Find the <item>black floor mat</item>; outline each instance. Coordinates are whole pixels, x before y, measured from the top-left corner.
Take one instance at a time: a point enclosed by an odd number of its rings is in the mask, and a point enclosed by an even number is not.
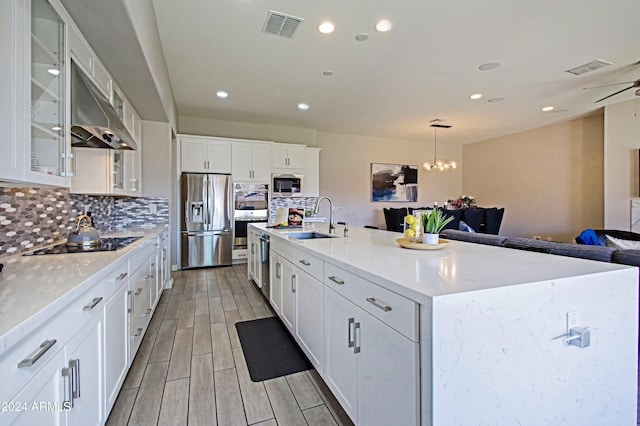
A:
[[[258,382],[310,369],[312,365],[298,346],[285,327],[277,317],[260,319],[236,323],[236,327],[249,372],[252,381]]]

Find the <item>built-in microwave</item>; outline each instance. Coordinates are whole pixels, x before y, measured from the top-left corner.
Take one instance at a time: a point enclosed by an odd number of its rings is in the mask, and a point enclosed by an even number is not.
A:
[[[294,197],[303,195],[303,182],[304,180],[303,175],[293,174],[273,174],[271,180],[271,193],[273,197]]]

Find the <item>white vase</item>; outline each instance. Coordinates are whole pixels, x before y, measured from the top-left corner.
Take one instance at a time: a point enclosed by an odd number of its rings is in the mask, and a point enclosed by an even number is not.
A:
[[[433,234],[423,233],[422,238],[422,242],[425,244],[434,244],[434,245],[439,243],[439,234]]]

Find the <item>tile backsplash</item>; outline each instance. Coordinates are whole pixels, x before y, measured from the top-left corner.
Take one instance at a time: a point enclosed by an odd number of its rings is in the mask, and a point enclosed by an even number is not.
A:
[[[168,198],[162,197],[136,198],[119,198],[104,196],[94,196],[70,194],[68,188],[22,188],[0,187],[0,257],[30,250],[64,240],[76,222],[76,217],[86,211],[91,213],[95,227],[102,233],[133,227],[160,226],[169,224],[169,205]]]
[[[269,205],[269,218],[271,223],[274,219],[277,208],[284,207],[304,209],[314,209],[317,198],[315,197],[271,197]]]

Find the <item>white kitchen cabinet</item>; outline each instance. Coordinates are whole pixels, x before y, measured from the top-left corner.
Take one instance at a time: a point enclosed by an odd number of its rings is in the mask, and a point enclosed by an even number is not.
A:
[[[296,295],[297,279],[296,270],[292,263],[282,257],[282,267],[281,271],[282,279],[281,319],[292,334],[295,334],[296,320]]]
[[[129,363],[129,352],[128,348],[129,340],[128,311],[128,282],[126,272],[124,275],[114,279],[119,287],[106,303],[104,310],[104,356],[105,412],[109,413],[115,402],[128,371]]]
[[[68,376],[63,377],[61,373],[65,363],[65,353],[64,349],[58,352],[48,363],[41,368],[30,382],[12,400],[2,400],[10,410],[1,410],[0,415],[0,424],[20,426],[47,425],[67,425],[67,410],[71,408],[68,395]]]
[[[0,6],[0,54],[13,65],[4,67],[0,81],[0,124],[5,131],[5,137],[0,140],[0,179],[64,187],[68,187],[72,164],[68,131],[69,125],[68,50],[66,42],[67,24],[71,20],[57,0],[5,0]]]
[[[352,420],[357,424],[358,402],[357,358],[354,353],[354,329],[355,319],[354,315],[355,305],[330,289],[325,289],[324,295],[325,343],[324,372],[324,380],[342,407]]]
[[[323,343],[324,335],[323,330],[324,326],[323,313],[323,292],[324,284],[320,281],[296,267],[295,306],[295,335],[298,341],[308,355],[310,360],[318,372],[322,375],[323,363]]]
[[[303,195],[306,197],[319,197],[320,193],[319,188],[319,158],[320,148],[306,147],[304,154],[304,180]]]
[[[325,381],[354,423],[359,425],[418,424],[419,418],[418,344],[408,339],[328,287],[324,288],[325,343],[324,376]],[[394,389],[402,389],[402,392],[393,392]]]
[[[271,143],[267,142],[258,142],[232,141],[232,178],[234,182],[252,182],[269,183],[271,172]]]
[[[76,174],[71,180],[71,193],[80,194],[107,195],[127,195],[125,183],[126,169],[126,162],[123,150],[88,148],[72,148],[77,161]]]
[[[269,258],[270,262],[270,284],[269,301],[272,307],[279,317],[281,314],[282,292],[283,285],[282,270],[283,258],[272,250],[271,249]]]
[[[181,145],[181,172],[208,173],[231,173],[232,169],[232,162],[231,158],[232,154],[231,143],[229,140],[220,138],[180,135],[179,138]]]
[[[252,227],[248,227],[247,236],[248,255],[247,260],[248,274],[248,278],[254,280],[256,284],[260,284],[261,280],[260,255],[260,249],[259,232]]]
[[[298,171],[303,171],[305,164],[305,145],[281,144],[276,144],[278,143],[272,145],[271,154],[271,168],[273,172],[279,172],[283,170],[287,170],[294,169]]]
[[[158,260],[160,267],[160,283],[159,292],[161,296],[163,288],[169,288],[171,285],[171,275],[169,249],[168,236],[167,232],[163,232],[159,238],[159,260]]]
[[[104,408],[104,390],[103,375],[104,369],[103,346],[103,323],[102,306],[95,308],[96,312],[84,325],[81,331],[76,334],[67,345],[67,368],[74,370],[71,378],[72,406],[68,413],[68,425],[99,425],[104,423],[106,419]]]
[[[74,62],[102,93],[106,99],[111,100],[112,92],[112,78],[104,66],[97,57],[80,32],[74,23],[68,24],[68,40],[70,57]]]

